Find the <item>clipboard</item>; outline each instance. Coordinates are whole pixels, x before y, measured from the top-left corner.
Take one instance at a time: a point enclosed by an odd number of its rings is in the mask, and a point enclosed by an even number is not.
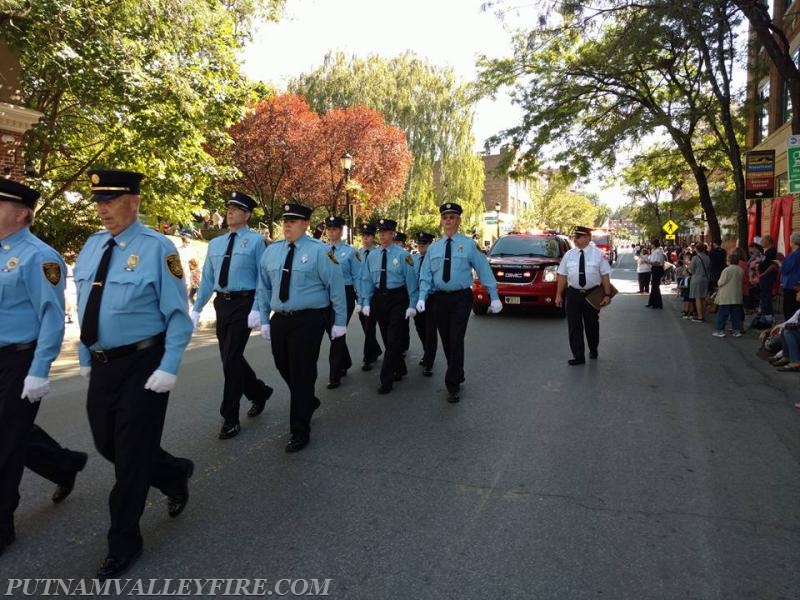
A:
[[[600,304],[605,296],[605,293],[602,286],[599,286],[585,296],[585,300],[594,308],[599,311],[602,308]],[[610,286],[610,296],[613,298],[619,292],[612,283]]]

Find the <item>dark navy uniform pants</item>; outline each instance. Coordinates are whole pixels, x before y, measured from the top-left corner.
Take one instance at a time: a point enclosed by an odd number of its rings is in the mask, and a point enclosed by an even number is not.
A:
[[[96,447],[100,454],[114,464],[116,480],[111,492],[109,501],[111,520],[108,536],[109,554],[121,559],[135,554],[142,546],[139,521],[144,509],[150,485],[169,496],[182,493],[190,464],[188,460],[174,457],[159,447],[170,393],[156,393],[144,388],[146,381],[159,366],[164,350],[163,344],[156,345],[104,363],[93,358],[87,401],[89,422]]]
[[[376,289],[373,295],[371,305],[371,314],[375,319],[380,330],[385,349],[385,355],[381,366],[380,379],[382,386],[391,387],[395,377],[407,375],[407,368],[403,356],[405,340],[408,332],[408,324],[405,319],[405,312],[408,307],[409,299],[406,287],[404,286],[382,293]]]
[[[247,318],[253,306],[254,297],[235,296],[227,299],[218,293],[213,303],[217,314],[216,333],[223,367],[224,381],[223,398],[220,408],[220,413],[226,424],[234,424],[239,422],[240,401],[243,394],[252,401],[259,399],[266,395],[266,386],[256,375],[243,355],[252,330],[247,325]]]
[[[38,475],[58,485],[69,485],[74,479],[76,473],[82,465],[84,454],[64,448],[44,430],[34,423],[29,439],[25,459],[25,466]]]
[[[331,341],[329,355],[329,377],[330,381],[338,381],[341,377],[343,373],[352,367],[352,361],[346,341],[346,335],[337,338]],[[353,285],[345,285],[346,301],[347,323],[348,325],[354,310],[356,299],[356,294]],[[329,334],[334,323],[334,312],[332,306],[329,310],[327,329]]]
[[[32,362],[35,349],[31,348],[24,351],[0,350],[0,542],[9,543],[15,538],[13,515],[19,503],[19,485],[22,477],[26,452],[32,428],[40,403],[31,403],[26,399],[21,399],[24,381]]]
[[[415,327],[423,348],[423,354],[422,363],[424,367],[429,368],[433,366],[438,346],[435,320],[427,310],[414,317]]]
[[[376,361],[382,353],[381,347],[377,340],[376,323],[374,315],[366,317],[359,312],[359,320],[361,324],[364,336],[363,363],[370,364]]]
[[[599,311],[593,307],[587,302],[583,293],[575,288],[567,287],[565,297],[565,310],[567,318],[570,348],[574,358],[579,359],[585,359],[584,331],[590,353],[596,353],[599,345]]]
[[[457,392],[460,388],[460,383],[464,381],[464,343],[469,316],[472,304],[472,294],[471,289],[466,289],[451,293],[435,292],[428,298],[426,312],[431,311],[429,317],[432,317],[439,334],[447,361],[447,369],[445,377],[446,386],[449,392]]]
[[[290,432],[294,435],[305,437],[310,434],[310,421],[318,402],[315,396],[315,384],[317,376],[317,367],[322,339],[326,326],[328,308],[296,311],[286,315],[276,311],[270,320],[271,330],[271,347],[276,367],[290,389]]]

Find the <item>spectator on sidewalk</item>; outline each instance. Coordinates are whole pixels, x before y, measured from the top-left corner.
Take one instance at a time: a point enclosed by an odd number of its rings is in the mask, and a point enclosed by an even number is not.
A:
[[[773,244],[772,238],[768,235],[764,235],[761,240],[761,244],[764,250],[764,257],[758,268],[759,280],[760,313],[765,321],[771,323],[773,320],[773,288],[777,278],[780,269],[777,259],[777,251]]]
[[[696,252],[691,261],[689,269],[691,274],[689,297],[694,301],[696,314],[691,320],[694,322],[703,322],[705,310],[705,299],[708,294],[708,289],[710,265],[710,260],[706,252],[706,246],[703,242],[696,245]]]
[[[649,252],[647,249],[643,249],[638,256],[634,257],[637,267],[637,273],[639,289],[639,293],[649,293],[650,289],[651,267],[649,260]]]
[[[743,270],[738,266],[739,254],[735,252],[729,255],[728,260],[729,264],[719,276],[715,302],[719,306],[716,321],[716,331],[712,332],[715,337],[726,337],[725,328],[729,316],[732,323],[732,337],[741,337],[742,324],[744,317],[742,305],[742,292]]]
[[[750,254],[748,261],[748,275],[747,277],[749,288],[745,304],[747,309],[753,311],[757,309],[760,303],[759,280],[759,266],[763,259],[763,249],[760,244],[754,242],[749,245],[748,249]]]
[[[658,239],[652,239],[652,248],[648,260],[651,266],[651,282],[649,299],[646,307],[657,309],[663,309],[663,303],[660,288],[664,271],[665,255]]]
[[[791,252],[787,255],[782,263],[780,271],[781,286],[783,290],[783,309],[784,317],[787,318],[795,313],[800,306],[797,300],[797,296],[800,291],[800,232],[795,232],[791,234],[790,241]]]
[[[722,272],[726,268],[727,256],[725,251],[721,246],[722,242],[719,238],[711,240],[711,248],[708,255],[710,261],[709,278],[709,286],[708,290],[711,294],[716,290],[717,284]]]

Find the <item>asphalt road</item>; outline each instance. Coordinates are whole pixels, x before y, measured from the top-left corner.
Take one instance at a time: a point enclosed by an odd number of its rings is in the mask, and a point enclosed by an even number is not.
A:
[[[580,367],[570,367],[565,320],[508,313],[471,318],[467,335],[466,382],[460,405],[446,404],[441,349],[432,380],[420,376],[420,345],[413,331],[408,376],[389,396],[377,396],[377,372],[351,371],[340,389],[328,391],[325,342],[317,388],[322,404],[312,424],[312,445],[294,456],[283,453],[288,431],[288,394],[262,338],[253,335],[246,354],[255,368],[277,390],[261,417],[243,420],[243,432],[234,440],[218,441],[221,370],[212,331],[199,332],[185,356],[177,390],[172,395],[163,441],[165,449],[196,461],[189,506],[179,519],[168,519],[164,497],[154,490],[142,520],[146,551],[125,578],[203,578],[330,579],[329,597],[339,599],[631,598],[636,599],[797,599],[800,595],[800,412],[791,407],[799,399],[797,374],[776,372],[755,356],[755,333],[740,338],[713,339],[710,326],[679,320],[676,299],[667,297],[663,312],[644,309],[645,299],[636,293],[630,255],[623,255],[613,278],[622,292],[602,314],[600,358]],[[56,366],[52,393],[45,399],[38,422],[64,445],[91,453],[71,498],[58,507],[49,501],[53,485],[26,471],[17,518],[18,541],[0,558],[0,595],[6,592],[9,577],[91,578],[106,549],[107,501],[113,470],[92,447],[84,406],[86,383],[78,376],[73,353],[66,350]],[[357,321],[352,321],[349,336],[351,350],[360,348],[362,337]]]

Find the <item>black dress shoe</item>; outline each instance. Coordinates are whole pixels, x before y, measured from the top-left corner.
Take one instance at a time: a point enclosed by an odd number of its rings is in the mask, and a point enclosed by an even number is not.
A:
[[[119,558],[112,556],[107,556],[101,564],[96,574],[97,577],[102,580],[113,578],[127,570],[136,559],[141,556],[142,550],[140,549],[135,553],[129,557]]]
[[[382,385],[377,390],[378,394],[384,395],[389,393],[393,390],[391,385]]]
[[[327,383],[327,389],[335,389],[341,386],[341,381],[337,380],[332,380]]]
[[[255,400],[253,401],[251,406],[247,413],[248,417],[253,417],[257,416],[262,413],[265,407],[266,402],[270,398],[274,391],[273,388],[265,384],[264,385],[264,394],[261,399]]]
[[[598,358],[598,354],[595,350],[595,352],[590,352],[589,357],[591,359],[596,359]]]
[[[76,477],[78,472],[82,471],[87,463],[88,459],[88,455],[83,452],[76,452],[76,469],[72,476],[71,480],[66,484],[57,486],[51,498],[53,503],[58,504],[64,501],[70,494],[74,487]]]
[[[585,364],[585,359],[583,358],[577,359],[579,358],[568,359],[568,364],[573,366]]]
[[[285,448],[286,453],[292,453],[300,451],[308,445],[310,438],[306,436],[291,435],[290,439]]]
[[[234,424],[223,424],[223,425],[218,436],[221,440],[233,438],[240,433],[241,428],[239,422]]]
[[[424,359],[421,359],[418,364],[418,366],[423,366],[423,367],[425,366]]]
[[[343,369],[340,374],[340,377],[345,377],[347,376],[349,367],[347,369]]]
[[[186,459],[188,462],[188,466],[185,480],[184,481],[183,490],[178,494],[167,497],[167,508],[169,517],[174,518],[180,515],[183,511],[189,500],[189,491],[188,487],[189,479],[192,477],[194,469],[194,463],[190,460]]]
[[[399,373],[395,373],[393,376],[393,380],[396,382],[397,382],[401,381],[404,375]]]
[[[362,371],[366,372],[372,370],[373,366],[373,364],[372,363],[368,363],[364,362],[361,368]]]
[[[431,377],[433,374],[432,368],[428,367],[425,367],[423,371],[423,375],[426,377]]]
[[[314,399],[314,403],[313,410],[316,411],[321,405],[320,399],[315,396]]]
[[[460,396],[459,391],[449,391],[448,394],[447,402],[450,403],[458,403],[460,400]]]
[[[15,541],[15,535],[10,535],[12,536],[0,537],[0,555],[2,555],[4,551],[9,545]]]

